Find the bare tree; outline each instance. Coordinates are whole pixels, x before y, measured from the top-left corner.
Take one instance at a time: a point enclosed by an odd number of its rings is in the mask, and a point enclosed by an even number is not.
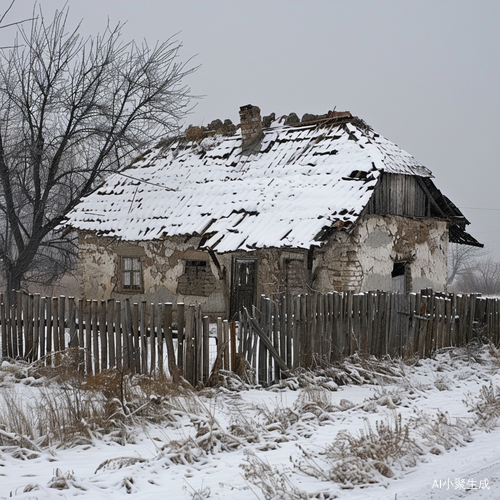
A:
[[[28,280],[47,282],[62,273],[72,251],[71,241],[54,234],[54,229],[83,196],[92,191],[109,172],[116,171],[134,153],[162,137],[177,132],[181,120],[189,110],[190,90],[183,82],[185,77],[196,69],[178,61],[180,43],[171,39],[152,48],[122,41],[121,26],[108,27],[104,34],[84,39],[79,33],[80,25],[69,31],[66,8],[47,23],[40,9],[26,28],[22,25],[13,46],[0,52],[0,257],[9,290],[17,289]]]
[[[448,256],[448,280],[447,282],[448,286],[455,284],[455,281],[460,278],[463,274],[468,273],[470,269],[474,267],[479,260],[487,256],[489,252],[483,248],[455,243],[451,243]]]
[[[456,286],[455,288],[459,291],[467,293],[481,293],[487,295],[500,295],[500,263],[494,261],[490,258],[483,258],[475,261],[474,265],[469,267],[458,277]]]

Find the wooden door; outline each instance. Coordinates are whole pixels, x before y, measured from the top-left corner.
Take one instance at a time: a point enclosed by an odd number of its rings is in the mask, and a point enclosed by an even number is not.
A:
[[[248,258],[234,258],[233,263],[232,282],[233,280],[230,319],[236,319],[239,312],[245,307],[251,314],[252,308],[256,301],[257,283],[257,260]]]

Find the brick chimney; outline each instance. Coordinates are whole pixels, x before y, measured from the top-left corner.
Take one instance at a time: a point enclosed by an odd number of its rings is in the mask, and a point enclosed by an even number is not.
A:
[[[241,106],[239,111],[240,117],[240,121],[242,140],[242,145],[243,149],[247,148],[257,141],[263,136],[262,127],[262,122],[260,113],[260,109],[256,106],[251,105]]]

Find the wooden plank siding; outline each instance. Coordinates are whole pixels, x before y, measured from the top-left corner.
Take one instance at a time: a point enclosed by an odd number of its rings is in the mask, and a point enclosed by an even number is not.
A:
[[[419,183],[416,177],[408,175],[398,174],[382,174],[367,205],[366,210],[368,214],[389,215],[397,215],[411,217],[427,217],[431,216],[431,205],[427,195]]]

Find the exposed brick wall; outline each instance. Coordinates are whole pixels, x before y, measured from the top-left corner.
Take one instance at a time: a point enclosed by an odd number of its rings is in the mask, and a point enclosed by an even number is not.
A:
[[[240,107],[240,123],[243,146],[244,148],[261,138],[262,134],[262,123],[260,111],[258,107],[250,105]]]
[[[216,288],[216,279],[210,270],[210,266],[208,262],[204,261],[185,261],[184,274],[178,277],[177,283],[177,291],[183,295],[192,295],[208,297]]]

